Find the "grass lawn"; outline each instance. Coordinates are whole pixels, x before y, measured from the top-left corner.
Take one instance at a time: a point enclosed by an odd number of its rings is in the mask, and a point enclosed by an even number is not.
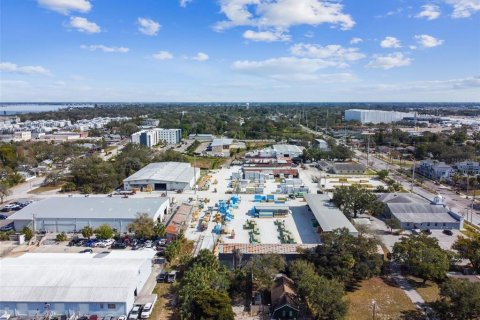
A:
[[[382,277],[375,277],[361,282],[358,289],[353,292],[348,292],[344,298],[348,305],[347,320],[372,320],[372,308],[371,303],[373,298],[376,302],[377,308],[376,319],[413,319],[416,309],[414,305],[401,289],[384,281]]]
[[[158,298],[151,315],[150,319],[154,320],[175,319],[179,319],[177,309],[173,303],[175,299],[174,291],[172,284],[164,283],[158,283],[155,288],[153,292],[157,294]]]
[[[50,191],[57,190],[61,190],[59,189],[63,186],[61,185],[57,186],[42,186],[34,189],[28,192],[30,194],[39,194]]]
[[[430,281],[428,281],[424,284],[423,285],[423,280],[419,278],[411,276],[407,277],[410,283],[420,295],[426,302],[433,302],[439,299],[439,289],[438,285],[434,282]]]

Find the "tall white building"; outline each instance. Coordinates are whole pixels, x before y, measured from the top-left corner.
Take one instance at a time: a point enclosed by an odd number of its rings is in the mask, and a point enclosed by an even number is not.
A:
[[[376,124],[381,123],[390,123],[400,121],[406,117],[414,117],[415,115],[414,113],[410,113],[391,111],[372,110],[354,109],[350,109],[345,111],[345,121],[358,121],[363,124],[368,123]]]
[[[181,142],[181,129],[168,129],[157,128],[149,130],[143,130],[132,134],[131,139],[132,143],[140,144],[150,148],[162,142],[166,142],[168,144],[177,144]]]

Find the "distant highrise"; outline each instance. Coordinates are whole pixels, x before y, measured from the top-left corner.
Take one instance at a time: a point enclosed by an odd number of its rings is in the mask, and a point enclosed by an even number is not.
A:
[[[150,148],[162,142],[166,142],[168,144],[177,144],[181,142],[181,135],[182,137],[181,129],[170,129],[157,128],[149,130],[143,130],[132,134],[131,139],[132,143],[140,144]]]
[[[381,123],[390,123],[400,121],[404,118],[409,117],[414,117],[415,115],[414,113],[410,113],[391,111],[372,110],[354,109],[350,109],[345,111],[345,121],[358,121],[363,124],[368,123],[376,124]]]

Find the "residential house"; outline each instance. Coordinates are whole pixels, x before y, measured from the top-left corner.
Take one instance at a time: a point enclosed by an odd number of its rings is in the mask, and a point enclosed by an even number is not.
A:
[[[297,295],[295,287],[293,280],[282,274],[277,275],[271,288],[271,294],[272,308],[271,319],[287,320],[294,319],[298,319],[299,312],[300,310],[298,293]]]

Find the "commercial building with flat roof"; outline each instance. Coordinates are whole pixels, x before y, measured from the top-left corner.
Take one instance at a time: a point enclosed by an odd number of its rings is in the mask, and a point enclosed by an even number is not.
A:
[[[321,234],[321,232],[330,232],[336,229],[344,228],[348,229],[350,234],[357,236],[359,232],[347,218],[340,209],[337,208],[331,201],[328,195],[322,194],[308,194],[304,196],[308,206],[314,215],[316,219],[319,224],[318,230]]]
[[[300,157],[303,153],[304,147],[296,146],[298,145],[282,144],[278,144],[271,146],[274,151],[277,157],[282,157],[295,158]]]
[[[36,231],[57,232],[78,232],[85,227],[88,226],[95,228],[103,224],[107,224],[119,232],[127,232],[129,224],[134,221],[138,214],[147,214],[153,221],[162,221],[169,207],[169,198],[133,198],[95,197],[59,197],[57,198],[50,198],[34,202],[7,218],[13,222],[16,231],[21,231],[26,225]]]
[[[96,315],[101,316],[114,316],[127,315],[134,305],[135,299],[145,284],[152,271],[152,259],[156,252],[152,250],[140,251],[117,251],[96,254],[82,253],[27,253],[22,256],[0,259],[0,277],[1,281],[0,300],[0,313],[15,316],[44,317],[48,319],[51,315],[73,317]]]
[[[188,190],[193,188],[196,182],[200,177],[200,169],[196,169],[188,163],[180,162],[162,162],[158,163],[152,163],[146,166],[127,178],[123,180],[124,186],[124,190],[129,190],[138,189],[142,190],[149,189],[154,191]]]
[[[156,128],[148,130],[144,130],[131,134],[131,142],[136,144],[140,144],[150,148],[162,142],[169,144],[177,144],[181,142],[182,133],[181,129],[171,129]]]
[[[372,110],[356,109],[350,109],[345,111],[345,120],[348,121],[352,121],[352,120],[361,122],[362,124],[369,123],[375,124],[382,123],[390,123],[400,121],[404,118],[410,117],[414,117],[416,115],[413,113],[409,113],[393,111]]]

